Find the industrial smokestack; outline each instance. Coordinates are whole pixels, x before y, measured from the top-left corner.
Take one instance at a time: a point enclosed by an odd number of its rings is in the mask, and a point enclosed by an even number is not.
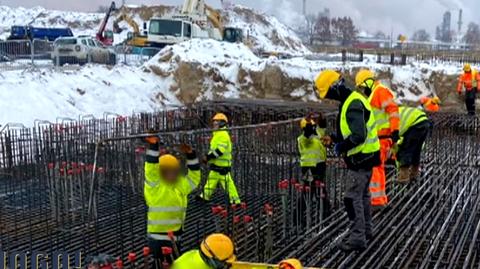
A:
[[[462,9],[459,9],[458,25],[458,33],[461,33],[463,21],[462,19],[463,11]]]
[[[302,6],[303,10],[303,15],[306,16],[306,0],[303,0],[303,8]]]

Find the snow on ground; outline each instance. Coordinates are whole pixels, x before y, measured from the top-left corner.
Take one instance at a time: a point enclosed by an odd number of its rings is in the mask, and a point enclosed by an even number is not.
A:
[[[133,112],[161,110],[165,106],[181,104],[174,95],[165,90],[170,81],[158,77],[150,73],[146,73],[135,67],[117,66],[112,69],[101,66],[89,65],[78,70],[60,71],[52,69],[44,70],[9,71],[0,73],[1,82],[0,87],[0,123],[3,125],[9,122],[17,122],[32,126],[35,119],[49,120],[55,123],[56,117],[64,117],[77,118],[82,115],[92,114],[101,118],[106,111],[123,115],[129,115]]]

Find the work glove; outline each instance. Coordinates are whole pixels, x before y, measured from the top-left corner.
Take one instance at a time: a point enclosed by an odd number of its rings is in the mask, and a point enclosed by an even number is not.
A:
[[[183,143],[180,146],[180,151],[184,154],[190,154],[193,152],[193,148],[190,145]]]
[[[392,133],[391,138],[394,144],[396,144],[400,139],[399,131],[397,130],[396,130]]]
[[[145,139],[143,140],[149,144],[153,145],[158,144],[160,140],[158,136],[152,136],[154,135],[147,137],[143,138]]]

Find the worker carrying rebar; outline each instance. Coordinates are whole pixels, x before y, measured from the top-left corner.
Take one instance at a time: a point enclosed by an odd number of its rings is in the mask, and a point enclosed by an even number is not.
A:
[[[322,188],[318,193],[323,193],[324,212],[323,213],[324,217],[328,216],[330,212],[330,203],[327,195],[325,186],[326,180],[326,161],[327,155],[325,146],[322,143],[321,138],[325,136],[326,122],[321,113],[314,117],[312,116],[308,116],[300,121],[300,126],[302,133],[297,139],[297,143],[300,156],[300,163],[302,175],[302,182],[305,186],[309,186],[312,190],[318,186]],[[315,181],[318,181],[322,184],[314,184]]]
[[[369,185],[373,167],[380,165],[380,143],[377,135],[376,124],[373,111],[367,99],[362,95],[346,86],[345,81],[338,72],[331,70],[325,70],[319,74],[315,80],[315,84],[320,98],[332,99],[340,102],[339,112],[337,120],[337,133],[324,138],[323,142],[327,145],[334,143],[334,151],[337,156],[343,156],[349,172],[346,181],[346,187],[344,197],[345,208],[352,225],[346,238],[339,244],[339,248],[345,251],[362,250],[366,248],[367,240],[372,237],[372,224]]]
[[[210,169],[207,181],[205,184],[204,190],[200,197],[209,202],[219,183],[226,192],[228,193],[231,204],[240,204],[241,201],[234,182],[231,171],[232,161],[232,149],[233,147],[230,135],[227,129],[228,119],[226,115],[222,113],[217,113],[213,118],[213,135],[210,142],[210,148],[208,154],[203,160],[209,164],[209,169]]]
[[[185,253],[174,262],[171,269],[226,269],[230,267],[230,264],[236,260],[234,243],[229,237],[223,234],[211,234],[204,239],[201,243],[199,249],[192,250]]]
[[[475,115],[476,111],[475,103],[477,91],[480,91],[480,75],[477,71],[472,68],[470,64],[465,64],[463,69],[464,73],[460,75],[458,80],[457,91],[460,96],[465,89],[465,103],[467,111],[469,115]]]
[[[420,98],[420,108],[424,110],[425,111],[433,113],[433,112],[437,112],[440,110],[440,106],[441,102],[440,98],[436,96],[432,97],[427,97],[425,96]]]
[[[425,112],[417,108],[401,106],[400,111],[401,124],[400,127],[400,139],[397,144],[396,149],[396,158],[399,169],[398,176],[398,182],[406,184],[420,176],[420,169],[421,153],[424,144],[432,127],[432,124]]]
[[[389,157],[390,150],[399,139],[400,118],[399,117],[399,108],[395,101],[394,93],[379,81],[375,80],[375,76],[373,72],[364,68],[358,72],[355,79],[356,85],[368,97],[368,101],[372,109],[376,122],[377,131],[380,142],[380,156],[381,164],[373,168],[371,182],[370,181],[371,203],[374,210],[384,208],[388,203],[388,198],[386,194],[386,183],[385,164]]]
[[[163,261],[173,262],[170,257],[163,257],[161,249],[164,247],[169,247],[173,249],[180,249],[178,242],[183,230],[188,202],[188,195],[199,185],[201,178],[200,165],[195,152],[189,145],[182,144],[179,150],[187,156],[187,164],[188,172],[185,176],[181,174],[181,165],[179,160],[174,156],[170,154],[166,154],[159,156],[159,137],[152,136],[145,139],[149,144],[149,148],[146,153],[145,170],[144,195],[146,204],[148,208],[147,219],[147,234],[149,246],[155,260],[152,268],[160,269]],[[167,234],[173,232],[173,237]]]

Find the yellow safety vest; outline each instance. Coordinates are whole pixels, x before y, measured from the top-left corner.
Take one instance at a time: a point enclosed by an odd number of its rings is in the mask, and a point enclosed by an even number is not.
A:
[[[347,139],[352,133],[348,124],[347,119],[347,112],[350,105],[353,101],[357,100],[361,101],[363,105],[367,110],[371,112],[368,120],[366,124],[367,132],[367,136],[365,142],[353,148],[347,152],[347,156],[351,156],[360,153],[367,154],[376,152],[380,150],[380,145],[377,133],[376,123],[371,107],[366,98],[357,92],[352,92],[345,102],[342,107],[340,118],[340,127],[341,133],[344,139]]]
[[[144,198],[148,207],[147,220],[147,230],[148,234],[165,233],[172,231],[178,231],[182,229],[185,219],[188,201],[188,195],[196,188],[199,183],[201,178],[201,174],[200,170],[189,170],[187,176],[181,176],[175,184],[169,184],[161,178],[159,164],[146,162],[145,167]]]
[[[324,133],[324,129],[320,129],[323,130],[322,134],[318,134],[320,136],[311,136],[310,138],[306,138],[302,133],[297,139],[300,156],[300,163],[301,167],[315,167],[319,163],[326,161],[326,150],[325,146],[321,142],[320,138]],[[317,129],[317,133],[318,133],[319,129]]]
[[[400,115],[400,136],[402,136],[407,132],[409,128],[417,124],[425,121],[428,120],[427,114],[423,111],[421,109],[410,107],[401,106],[399,109]]]
[[[209,154],[212,154],[216,156],[216,158],[209,161],[209,163],[219,167],[231,167],[232,163],[232,144],[230,136],[226,128],[222,128],[224,129],[217,130],[213,132],[213,136],[210,142],[210,147]],[[220,156],[217,152],[218,149],[222,154]]]

